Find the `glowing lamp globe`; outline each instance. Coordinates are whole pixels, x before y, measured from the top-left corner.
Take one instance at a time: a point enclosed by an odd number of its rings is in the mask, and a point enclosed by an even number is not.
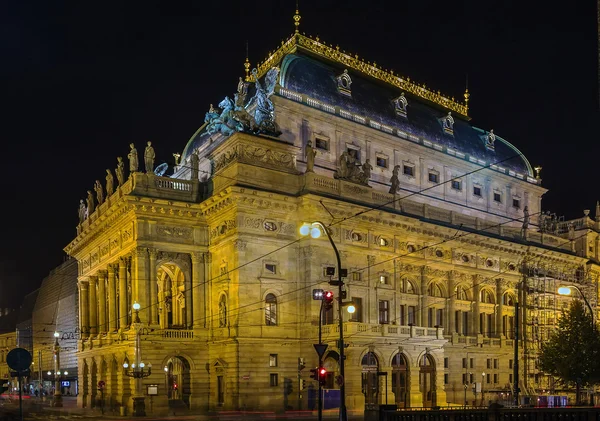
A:
[[[144,368],[145,367],[145,363],[142,362],[139,364],[140,368]]]
[[[54,335],[55,338],[58,338],[59,336],[59,334],[56,330],[53,335]]]
[[[124,364],[123,362],[123,366],[126,370],[129,366],[129,364],[125,362]]]
[[[571,295],[571,288],[567,287],[561,287],[559,288],[558,289],[558,294],[561,295]]]
[[[313,226],[310,231],[310,234],[312,238],[319,238],[321,235],[321,231],[319,227]]]
[[[352,314],[355,313],[356,309],[354,305],[349,305],[347,308],[348,313]]]
[[[299,231],[302,236],[306,236],[309,234],[310,230],[310,225],[306,223],[301,226]]]
[[[140,310],[141,307],[139,303],[135,302],[133,305],[133,309],[136,311]]]

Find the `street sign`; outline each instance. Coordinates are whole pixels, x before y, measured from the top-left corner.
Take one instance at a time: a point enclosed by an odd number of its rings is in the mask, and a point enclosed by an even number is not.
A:
[[[313,344],[314,347],[316,351],[319,356],[319,358],[322,358],[328,346],[327,344]]]
[[[13,377],[18,377],[20,376],[25,377],[29,377],[30,375],[30,371],[28,368],[27,370],[17,371],[10,371],[10,376]]]
[[[14,348],[7,354],[6,359],[7,365],[12,369],[18,371],[22,371],[28,369],[32,362],[32,357],[30,353],[26,349],[20,348]]]

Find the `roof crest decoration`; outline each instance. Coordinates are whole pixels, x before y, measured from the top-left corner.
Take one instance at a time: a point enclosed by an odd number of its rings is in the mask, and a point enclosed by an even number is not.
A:
[[[341,64],[346,67],[360,72],[389,84],[414,95],[444,107],[460,115],[468,117],[468,92],[464,93],[466,101],[462,104],[437,92],[415,83],[406,78],[396,75],[391,71],[387,71],[377,67],[375,63],[371,64],[359,59],[357,55],[353,56],[339,50],[339,47],[328,46],[324,43],[296,32],[265,60],[257,66],[257,77],[261,78],[268,71],[283,59],[285,55],[295,52],[298,48],[302,48],[310,52]]]

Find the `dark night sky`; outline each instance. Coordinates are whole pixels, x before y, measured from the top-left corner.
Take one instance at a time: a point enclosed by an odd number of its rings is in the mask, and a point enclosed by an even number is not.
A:
[[[2,112],[1,142],[3,167],[1,218],[3,225],[0,260],[0,306],[19,304],[23,295],[39,286],[42,278],[64,258],[63,247],[74,237],[78,203],[96,179],[104,180],[105,168],[115,168],[116,155],[125,156],[132,140],[140,151],[147,140],[153,141],[160,162],[171,161],[173,152],[181,152],[189,138],[202,123],[208,105],[232,94],[242,73],[247,39],[252,63],[262,60],[293,32],[294,1],[163,1],[149,0],[74,2],[45,1],[3,2],[0,6],[0,69]],[[551,190],[544,198],[544,208],[575,218],[600,199],[598,183],[600,149],[597,76],[596,0],[560,2],[560,9],[548,6],[553,3],[539,0],[393,1],[361,1],[301,0],[301,31],[313,35],[446,94],[462,98],[467,73],[471,95],[470,112],[474,125],[494,131],[517,146],[534,165],[543,165],[543,185]]]

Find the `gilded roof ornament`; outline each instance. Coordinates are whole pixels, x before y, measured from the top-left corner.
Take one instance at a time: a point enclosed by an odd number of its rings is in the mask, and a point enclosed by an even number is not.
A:
[[[367,63],[357,55],[350,54],[299,33],[298,28],[300,17],[298,11],[294,17],[296,31],[280,48],[270,54],[268,58],[257,66],[257,75],[259,79],[272,68],[280,63],[284,56],[302,49],[340,64],[350,70],[351,69],[387,83],[411,94],[441,106],[457,114],[468,117],[468,90],[465,94],[465,103],[461,104],[450,98],[427,88],[426,85],[419,86],[408,78],[401,77],[391,72]]]
[[[295,28],[295,33],[298,34],[299,34],[299,26],[301,18],[298,8],[298,3],[296,6],[296,11],[294,16],[293,17]]]

